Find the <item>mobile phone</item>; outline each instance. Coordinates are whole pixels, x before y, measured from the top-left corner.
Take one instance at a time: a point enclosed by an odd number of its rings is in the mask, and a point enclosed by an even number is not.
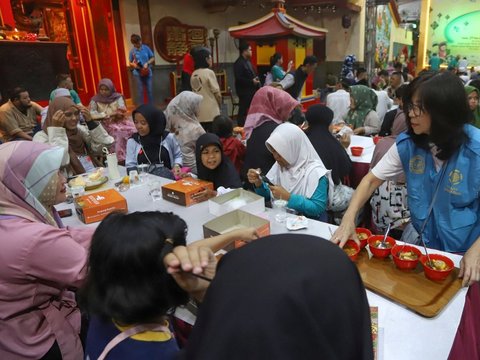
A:
[[[260,175],[261,178],[263,182],[264,182],[271,186],[276,186],[264,175]]]
[[[73,212],[72,213],[72,209],[66,209],[58,211],[58,213],[61,219],[62,218],[63,218],[67,217],[72,216]]]

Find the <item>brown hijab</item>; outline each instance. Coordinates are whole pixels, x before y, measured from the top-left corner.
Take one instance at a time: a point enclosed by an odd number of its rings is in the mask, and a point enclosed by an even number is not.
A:
[[[81,134],[77,128],[73,130],[66,129],[67,139],[68,137],[69,149],[70,165],[71,171],[75,174],[85,173],[85,169],[79,160],[77,156],[89,154],[93,162],[94,159],[89,152],[89,150],[85,143]],[[68,110],[72,107],[79,110],[79,107],[73,102],[71,98],[65,97],[58,97],[51,102],[48,108],[46,119],[43,126],[43,130],[48,134],[48,127],[53,126],[53,115],[59,110],[64,112]]]

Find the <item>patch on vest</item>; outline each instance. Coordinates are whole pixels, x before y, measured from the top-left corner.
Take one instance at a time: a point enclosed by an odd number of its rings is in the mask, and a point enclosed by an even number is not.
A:
[[[411,173],[418,174],[423,174],[425,170],[425,161],[423,156],[417,155],[410,159],[409,164],[409,168]]]
[[[463,176],[461,172],[457,169],[453,170],[449,173],[449,180],[452,185],[457,185],[463,180]]]

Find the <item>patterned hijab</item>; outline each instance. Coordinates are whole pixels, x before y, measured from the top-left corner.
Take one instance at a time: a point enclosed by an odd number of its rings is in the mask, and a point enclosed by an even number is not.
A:
[[[29,141],[15,141],[0,145],[0,215],[15,216],[37,222],[47,223],[57,227],[62,227],[60,219],[54,210],[56,191],[59,178],[58,173],[63,156],[63,149],[58,147],[52,147],[48,145]]]
[[[291,97],[291,95],[284,91],[270,86],[265,86],[258,90],[255,94],[249,109],[244,128],[245,134],[247,139],[249,138],[253,130],[266,122],[273,121],[278,124],[280,124],[288,120],[293,109],[300,104],[299,102]]]
[[[353,128],[363,127],[364,121],[366,117],[370,111],[375,110],[378,103],[378,99],[376,93],[370,88],[366,86],[362,85],[356,85],[350,87],[350,93],[353,98],[355,102],[355,109],[350,109],[347,115],[346,120],[347,124],[353,125]]]

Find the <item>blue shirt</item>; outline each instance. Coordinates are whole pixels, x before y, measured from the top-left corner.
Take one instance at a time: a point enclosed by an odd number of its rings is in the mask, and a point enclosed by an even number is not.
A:
[[[319,179],[319,183],[313,195],[309,198],[296,194],[291,194],[288,202],[287,207],[295,210],[311,218],[318,219],[326,211],[328,200],[328,180],[326,176]],[[262,182],[262,184],[259,188],[255,188],[255,192],[259,195],[263,196],[267,201],[271,199],[270,191],[266,183]]]
[[[154,54],[150,48],[146,45],[142,44],[139,50],[135,47],[131,49],[129,56],[129,61],[133,63],[135,59],[136,60],[140,67],[147,63],[153,56],[154,58]],[[135,68],[133,71],[133,75],[138,76],[140,76],[139,70]],[[149,64],[150,74],[149,76],[152,76],[151,66]]]

